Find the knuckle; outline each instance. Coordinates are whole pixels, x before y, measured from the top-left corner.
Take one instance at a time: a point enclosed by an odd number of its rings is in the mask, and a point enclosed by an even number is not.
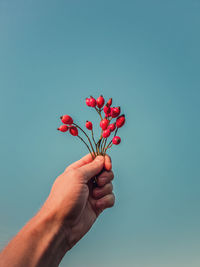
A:
[[[112,180],[113,180],[114,176],[114,174],[111,170],[110,172],[106,172],[102,173],[102,175],[98,177],[98,182],[100,186],[102,186],[106,184]]]
[[[77,170],[73,169],[69,169],[68,172],[71,176],[76,176],[77,172]]]
[[[112,192],[113,188],[113,187],[112,183],[108,183],[107,186],[107,188],[108,192]]]
[[[68,167],[65,168],[64,172],[68,172],[70,169],[69,165]]]
[[[99,191],[96,187],[93,191],[93,195],[96,196],[98,196],[99,192]]]
[[[111,202],[111,207],[114,206],[115,200],[115,195],[113,193],[111,196],[111,200],[110,204]]]
[[[113,171],[110,171],[109,176],[112,181],[114,179],[114,175]]]
[[[106,184],[107,178],[105,177],[100,177],[99,179],[98,177],[98,182],[99,186],[102,186]]]
[[[78,179],[82,177],[83,175],[81,171],[82,170],[76,169],[70,169],[69,171],[70,175],[76,179]]]
[[[106,202],[105,200],[106,205],[105,205],[107,208],[112,207],[114,206],[115,200],[115,199],[113,194],[109,194],[107,197]]]
[[[107,177],[109,173],[108,171],[104,170],[98,177],[100,178]]]

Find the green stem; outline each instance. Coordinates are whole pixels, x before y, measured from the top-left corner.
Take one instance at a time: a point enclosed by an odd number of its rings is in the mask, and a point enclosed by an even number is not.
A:
[[[91,130],[92,134],[92,138],[96,148],[96,153],[97,151],[97,143],[95,142],[93,129]]]
[[[96,144],[96,146],[97,154],[101,154],[102,153],[101,149],[101,145],[102,137],[103,130],[102,129],[100,138]],[[97,107],[95,107],[95,109],[100,117],[102,122],[103,118],[101,114],[101,111],[104,109],[97,109]]]
[[[103,140],[101,144],[101,154],[103,154],[103,150],[104,144],[106,139],[104,137]]]
[[[83,138],[78,135],[77,137],[86,145],[93,159],[94,159],[94,157],[88,145],[83,139]]]
[[[104,151],[106,152],[107,149],[111,148],[113,144],[113,142],[111,145],[107,147],[108,148]]]
[[[107,139],[106,137],[103,147],[103,151],[102,151],[104,155],[105,151],[106,143],[107,143]]]
[[[101,113],[102,112],[95,107],[95,109],[99,115],[101,119],[102,121],[103,119]]]
[[[100,142],[101,144],[102,135],[97,143],[97,148],[99,152],[100,146]]]
[[[107,149],[111,147],[112,146],[111,143],[112,143],[112,139],[104,150],[104,153],[106,153]],[[113,139],[116,135],[118,130],[118,127],[115,131]],[[111,145],[111,146],[110,146],[110,145]]]
[[[78,128],[84,133],[88,140],[90,144],[92,151],[94,154],[95,156],[95,152],[89,137],[83,129],[76,124],[74,122],[73,125],[74,125]]]

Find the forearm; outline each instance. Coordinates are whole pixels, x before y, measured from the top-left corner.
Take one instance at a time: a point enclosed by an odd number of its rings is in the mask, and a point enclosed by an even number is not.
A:
[[[41,211],[29,221],[0,254],[0,266],[3,267],[22,267],[20,266],[33,267],[58,266],[62,258],[69,248],[67,239],[66,228],[64,233],[64,230],[62,226],[56,220],[53,215],[51,215],[43,211]]]

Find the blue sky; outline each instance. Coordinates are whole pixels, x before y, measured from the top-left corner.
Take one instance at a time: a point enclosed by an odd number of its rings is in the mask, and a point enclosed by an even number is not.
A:
[[[0,142],[1,176],[0,199],[0,248],[38,211],[47,196],[53,182],[66,166],[87,153],[85,147],[72,137],[59,134],[56,129],[59,125],[59,115],[70,113],[81,126],[87,118],[98,123],[97,115],[85,106],[84,99],[90,95],[97,97],[102,93],[106,99],[113,97],[114,105],[120,105],[127,118],[127,124],[119,131],[122,141],[119,147],[115,147],[110,151],[115,175],[114,188],[116,199],[115,207],[105,211],[88,234],[64,258],[61,266],[114,267],[169,267],[196,267],[200,265],[199,249],[200,219],[199,205],[200,201],[200,170],[199,166],[200,136],[199,116],[200,112],[200,76],[199,72],[200,52],[200,15],[200,2],[196,0],[184,1],[63,1],[21,1],[0,0],[0,123],[1,137]]]

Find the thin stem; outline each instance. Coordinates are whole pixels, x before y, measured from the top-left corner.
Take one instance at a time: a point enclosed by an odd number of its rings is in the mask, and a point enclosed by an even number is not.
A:
[[[111,143],[112,143],[112,139],[104,150],[105,153],[109,147],[110,148],[112,146]],[[116,135],[118,130],[118,127],[115,131],[113,139]],[[110,146],[110,145],[111,145],[111,146]]]
[[[95,152],[89,137],[83,129],[76,124],[74,122],[73,125],[74,125],[78,128],[84,133],[88,140],[90,144],[92,150],[95,156]]]
[[[116,128],[114,135],[114,137],[115,137],[119,128]]]
[[[100,147],[100,146],[102,138],[103,130],[101,130],[101,135],[99,141],[97,143],[97,147],[99,151]]]
[[[102,151],[104,155],[105,151],[106,143],[107,143],[107,139],[106,137],[103,147],[103,151]]]
[[[99,145],[100,153],[102,153],[102,144],[104,140],[105,139],[101,139]]]
[[[99,154],[99,149],[97,145],[96,152],[98,156]]]
[[[90,153],[94,160],[94,157],[88,145],[83,139],[83,138],[78,135],[77,137],[86,145]]]
[[[103,138],[103,140],[101,144],[101,152],[103,155],[103,149],[105,142],[106,138]]]
[[[96,144],[96,146],[97,154],[101,154],[102,151],[100,151],[101,142],[102,140],[102,135],[103,131],[102,129],[100,138]],[[98,110],[97,107],[95,107],[95,109],[99,115],[101,119],[102,122],[103,118],[101,114],[101,111],[104,110],[99,108]],[[95,142],[94,139],[93,141]]]
[[[112,147],[113,143],[107,148],[107,149]]]
[[[103,119],[101,113],[102,112],[95,107],[95,109],[99,115],[101,119],[102,121]]]
[[[93,129],[91,130],[92,134],[92,138],[95,145],[97,151],[97,145],[95,141],[94,136]]]
[[[100,149],[100,145],[102,137],[101,136],[98,142],[97,141],[97,145],[98,151]]]
[[[104,150],[105,154],[107,150],[110,146],[112,142],[112,139]]]

